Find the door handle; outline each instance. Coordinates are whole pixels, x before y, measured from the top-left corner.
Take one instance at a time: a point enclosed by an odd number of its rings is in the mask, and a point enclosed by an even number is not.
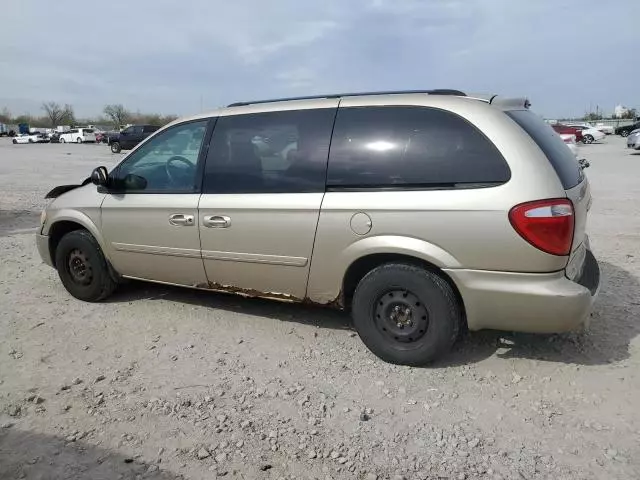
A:
[[[169,216],[169,224],[176,226],[194,226],[194,215],[174,214]]]
[[[231,226],[231,221],[230,217],[226,216],[221,216],[213,215],[211,216],[205,216],[203,219],[203,226],[210,228],[227,228]]]

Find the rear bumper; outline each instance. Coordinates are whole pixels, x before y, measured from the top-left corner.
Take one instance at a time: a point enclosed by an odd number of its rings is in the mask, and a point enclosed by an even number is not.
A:
[[[600,273],[598,263],[591,252],[587,251],[583,272],[576,281],[568,280],[564,271],[546,274],[537,274],[468,270],[446,270],[461,291],[466,313],[469,330],[491,329],[539,333],[556,333],[575,330],[588,319],[600,286]]]
[[[54,267],[53,262],[51,258],[49,247],[49,237],[38,233],[36,235],[36,243],[38,251],[43,262],[48,265]]]

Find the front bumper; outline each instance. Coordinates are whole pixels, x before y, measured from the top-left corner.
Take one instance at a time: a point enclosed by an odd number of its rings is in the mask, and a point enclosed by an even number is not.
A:
[[[575,330],[588,319],[599,290],[600,280],[600,272],[598,264],[591,251],[587,250],[582,275],[574,281],[568,279],[564,271],[545,274],[466,270],[446,270],[458,287],[463,298],[469,330],[491,329],[538,333],[556,333]]]
[[[36,233],[36,243],[38,251],[43,262],[48,265],[54,267],[49,248],[49,237],[45,235],[41,235],[40,233]]]

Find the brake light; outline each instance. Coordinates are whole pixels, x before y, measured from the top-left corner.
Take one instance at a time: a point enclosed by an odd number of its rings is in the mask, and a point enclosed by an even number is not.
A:
[[[573,238],[575,219],[573,205],[569,199],[560,199],[542,200],[524,203],[513,207],[509,213],[509,219],[513,227],[522,238],[535,247],[547,253],[560,256],[570,255]]]

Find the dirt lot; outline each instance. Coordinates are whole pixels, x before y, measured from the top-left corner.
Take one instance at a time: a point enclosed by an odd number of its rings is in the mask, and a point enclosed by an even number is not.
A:
[[[113,165],[120,157],[97,145],[16,145],[0,140],[0,479],[26,478],[105,479],[127,478],[360,479],[640,479],[640,285],[640,155],[625,151],[623,139],[608,137],[606,143],[581,147],[592,166],[588,171],[595,199],[589,226],[593,247],[601,263],[604,284],[589,329],[580,335],[538,336],[483,332],[468,336],[445,361],[426,369],[389,366],[371,355],[352,331],[347,317],[332,311],[145,284],[129,284],[105,304],[84,304],[66,294],[53,270],[41,264],[32,238],[45,192],[52,186],[83,180],[97,164]]]

